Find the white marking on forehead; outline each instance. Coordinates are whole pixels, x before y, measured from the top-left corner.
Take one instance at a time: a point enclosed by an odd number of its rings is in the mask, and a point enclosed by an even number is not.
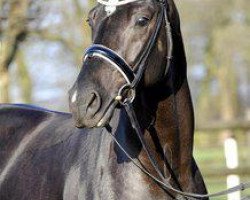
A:
[[[73,103],[75,103],[77,99],[77,93],[78,95],[77,91],[76,89],[72,96],[71,101]]]
[[[137,1],[139,0],[97,0],[97,2],[99,2],[101,4],[108,6],[116,6],[125,5],[125,4]]]
[[[137,0],[97,0],[97,2],[99,2],[101,4],[105,5],[105,11],[106,11],[108,16],[112,15],[116,10],[117,6],[124,5],[132,2],[139,1]]]
[[[105,6],[105,10],[108,16],[112,15],[116,10],[116,6]]]

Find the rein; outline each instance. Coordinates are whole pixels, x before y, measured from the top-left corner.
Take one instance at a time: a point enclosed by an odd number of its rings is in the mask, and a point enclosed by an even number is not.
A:
[[[160,11],[157,16],[155,30],[146,46],[145,51],[142,52],[142,54],[137,63],[134,67],[135,71],[133,71],[131,66],[129,66],[123,58],[114,51],[100,44],[94,44],[87,49],[85,53],[85,60],[90,57],[97,57],[109,63],[113,67],[125,78],[126,84],[121,87],[117,95],[114,100],[117,103],[121,104],[125,109],[129,117],[131,124],[137,135],[147,156],[151,163],[154,169],[158,173],[159,178],[151,174],[142,164],[138,164],[127,152],[117,140],[113,134],[109,131],[114,141],[134,165],[138,167],[141,171],[147,175],[160,185],[164,189],[166,189],[173,192],[177,194],[176,199],[202,199],[210,197],[216,197],[221,196],[238,191],[242,191],[246,189],[250,188],[250,182],[244,183],[229,189],[219,192],[211,194],[200,194],[185,192],[182,191],[173,187],[165,177],[158,164],[156,160],[149,150],[149,147],[144,139],[142,131],[132,105],[136,95],[135,91],[138,85],[141,80],[146,69],[146,64],[148,57],[152,51],[159,34],[160,30],[164,21],[165,21],[165,26],[167,38],[167,61],[164,75],[166,75],[169,68],[170,68],[173,48],[173,45],[171,28],[167,13],[167,0],[157,0],[160,4]],[[105,5],[109,5],[106,1],[98,0],[101,3]],[[132,2],[136,0],[131,0]]]
[[[160,178],[160,179],[151,174],[146,168],[136,163],[134,160],[126,151],[116,139],[114,135],[110,132],[115,142],[119,147],[122,150],[132,163],[136,165],[140,170],[151,178],[156,182],[162,186],[163,188],[176,193],[179,195],[175,198],[180,200],[184,198],[193,199],[202,199],[212,197],[217,197],[222,196],[238,191],[243,191],[250,188],[250,182],[242,183],[234,187],[218,192],[210,194],[200,194],[194,193],[184,192],[178,189],[174,188],[164,176],[159,167],[154,156],[150,153],[149,148],[144,138],[137,118],[132,105],[131,103],[127,103],[126,105],[125,103],[125,108],[130,120],[131,124],[135,131],[152,165]]]

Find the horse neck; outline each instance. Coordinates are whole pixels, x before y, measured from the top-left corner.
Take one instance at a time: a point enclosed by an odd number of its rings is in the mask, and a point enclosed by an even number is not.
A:
[[[180,166],[190,158],[192,158],[194,125],[194,120],[192,103],[189,90],[188,84],[185,79],[178,91],[174,91],[169,97],[159,102],[157,107],[156,114],[155,128],[162,145],[165,148],[166,154],[173,154],[173,161],[172,165],[179,165]]]
[[[192,175],[192,170],[191,172],[193,157],[192,158],[193,144],[194,120],[192,103],[188,84],[186,79],[182,79],[178,84],[170,84],[170,86],[163,86],[145,92],[146,105],[146,109],[142,109],[138,110],[138,118],[140,119],[144,133],[145,138],[151,149],[159,165],[165,173],[165,177],[175,177],[175,181],[173,180],[173,184],[180,187],[182,180],[185,180]],[[154,116],[154,122],[152,127],[148,127],[148,122],[150,122],[149,115],[144,114],[141,110],[151,110],[151,116]],[[140,156],[143,160],[147,160],[145,153],[141,153]],[[147,167],[151,168],[153,167],[148,165]]]

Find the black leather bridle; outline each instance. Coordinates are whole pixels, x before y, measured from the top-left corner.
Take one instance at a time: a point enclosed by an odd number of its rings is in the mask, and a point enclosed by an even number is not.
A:
[[[133,68],[136,71],[133,71],[131,66],[128,65],[124,59],[111,49],[99,44],[94,44],[87,49],[85,53],[85,60],[89,57],[97,57],[107,62],[118,71],[122,75],[126,82],[126,84],[121,87],[116,97],[115,96],[115,101],[125,107],[127,113],[129,117],[131,123],[137,135],[141,142],[142,146],[146,153],[152,165],[157,173],[159,177],[159,179],[153,175],[145,168],[139,164],[134,161],[134,160],[126,151],[116,139],[114,135],[110,132],[113,138],[116,143],[125,154],[139,169],[150,177],[156,182],[163,188],[173,192],[177,194],[176,199],[202,199],[210,197],[215,197],[224,195],[240,190],[245,190],[246,188],[250,188],[250,183],[243,183],[230,189],[215,193],[206,195],[193,193],[184,192],[178,189],[175,189],[164,176],[160,169],[156,160],[149,150],[148,146],[144,139],[138,120],[134,112],[133,106],[132,104],[134,100],[136,95],[135,91],[138,85],[141,80],[146,69],[146,64],[147,60],[155,45],[161,28],[165,21],[165,27],[167,39],[167,61],[165,69],[165,76],[169,68],[170,68],[173,48],[173,44],[172,37],[171,28],[167,13],[167,0],[158,0],[161,6],[160,10],[158,14],[156,23],[155,30],[151,36],[147,45],[145,49],[139,59],[137,63]]]
[[[152,51],[158,37],[161,28],[165,17],[166,28],[167,32],[168,48],[167,62],[165,70],[165,74],[166,74],[170,65],[172,53],[172,37],[170,28],[170,24],[168,20],[167,13],[163,2],[160,2],[161,4],[160,10],[158,14],[154,31],[149,40],[141,55],[136,63],[133,67],[128,64],[121,56],[111,49],[100,44],[94,44],[87,49],[85,53],[85,60],[89,57],[97,57],[107,62],[119,72],[123,77],[126,81],[126,84],[121,87],[119,91],[115,100],[122,104],[132,103],[135,97],[135,90],[141,80],[146,69],[146,63],[149,56]],[[129,92],[123,92],[130,90],[129,96],[123,97]],[[135,71],[131,70],[135,68]]]

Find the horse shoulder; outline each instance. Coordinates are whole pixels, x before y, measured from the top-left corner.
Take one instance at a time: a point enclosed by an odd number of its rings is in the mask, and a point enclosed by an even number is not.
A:
[[[41,123],[48,117],[47,114],[44,113],[40,111],[32,111],[32,109],[29,109],[25,107],[10,105],[1,105],[0,108],[0,145],[1,143],[0,150],[1,157],[0,164],[0,168],[1,170],[2,166],[6,161],[6,160],[10,155],[17,147],[24,138],[28,135]]]
[[[40,195],[49,197],[46,199],[58,199],[62,194],[63,175],[65,170],[67,170],[73,161],[78,147],[71,148],[77,144],[77,134],[72,133],[82,132],[73,127],[70,114],[55,112],[30,106],[10,105],[0,105],[0,163],[0,191],[6,191],[0,194],[0,199],[7,199],[5,198],[14,199],[16,195],[20,199],[36,199]],[[28,189],[20,193],[18,192],[24,185],[26,185]],[[51,188],[54,188],[53,191],[47,191]],[[73,135],[75,135],[72,139],[68,139]],[[11,188],[16,188],[15,192]]]

